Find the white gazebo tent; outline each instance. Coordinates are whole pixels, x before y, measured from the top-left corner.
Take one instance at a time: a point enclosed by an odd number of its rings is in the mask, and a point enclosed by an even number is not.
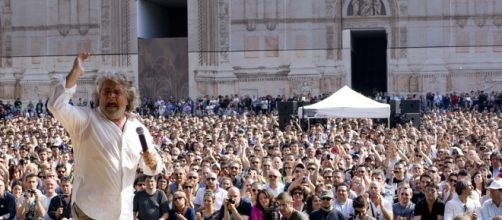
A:
[[[366,97],[363,95],[353,90],[347,86],[345,86],[323,100],[314,104],[301,107],[298,108],[298,117],[307,119],[314,118],[326,118],[330,117],[345,118],[385,118],[389,119],[390,115],[390,104],[381,103]]]

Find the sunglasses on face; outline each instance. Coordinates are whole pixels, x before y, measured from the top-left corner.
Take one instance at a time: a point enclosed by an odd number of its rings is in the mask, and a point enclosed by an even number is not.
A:
[[[293,195],[303,195],[303,192],[294,192]]]

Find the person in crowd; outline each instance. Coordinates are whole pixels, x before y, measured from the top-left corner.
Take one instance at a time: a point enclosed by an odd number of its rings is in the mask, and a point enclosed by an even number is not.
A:
[[[292,188],[290,192],[291,197],[292,195],[293,201],[293,206],[296,210],[301,211],[303,211],[305,202],[305,200],[307,193],[304,187],[302,186],[297,186],[293,188]]]
[[[46,178],[43,180],[44,184],[44,195],[42,203],[44,207],[45,210],[48,210],[50,203],[50,202],[53,198],[57,196],[56,189],[57,186],[58,188],[58,185],[55,179],[53,178]],[[46,212],[45,217],[46,220],[50,220],[51,219],[48,212]]]
[[[74,179],[75,177],[72,199],[76,218],[92,219],[133,219],[133,200],[134,195],[131,186],[136,175],[136,168],[138,164],[146,175],[155,175],[161,172],[164,166],[157,152],[153,150],[152,137],[147,128],[132,113],[136,108],[139,98],[135,85],[123,75],[112,75],[102,76],[98,81],[93,96],[98,108],[94,109],[70,105],[69,101],[76,90],[77,80],[81,78],[84,73],[83,62],[90,57],[90,53],[80,53],[75,60],[72,69],[65,78],[58,83],[54,89],[54,93],[49,100],[48,109],[63,126],[70,135],[74,148],[75,168]],[[132,138],[137,136],[138,127],[144,131],[144,135],[147,141],[146,151],[142,151],[142,147],[139,138]],[[107,212],[102,212],[102,204],[107,204]],[[103,175],[95,175],[103,172],[107,173]],[[102,196],[103,192],[107,192],[107,196]]]
[[[384,197],[380,194],[381,192],[381,185],[377,182],[374,181],[370,183],[368,194],[369,194],[369,212],[370,216],[375,218],[378,220],[391,220],[393,215],[392,210],[392,203],[383,198]]]
[[[451,220],[455,216],[461,214],[466,214],[475,220],[477,217],[477,210],[480,206],[479,201],[474,200],[469,197],[473,189],[472,183],[471,183],[470,179],[460,179],[455,186],[455,191],[458,195],[458,197],[454,198],[446,203],[445,208],[444,216],[444,220]]]
[[[321,200],[318,194],[310,194],[312,195],[308,196],[305,203],[304,212],[308,217],[312,212],[317,210],[320,209],[321,205]]]
[[[70,179],[68,178],[63,178],[60,183],[61,187],[62,193],[56,196],[52,199],[51,198],[50,203],[48,209],[48,214],[50,218],[50,219],[61,220],[66,219],[70,219],[72,218],[71,209],[71,202],[72,184]]]
[[[281,220],[303,220],[303,216],[300,212],[293,208],[293,200],[291,196],[286,192],[281,192],[277,198],[277,202],[279,203],[279,208],[280,212],[282,215]]]
[[[140,174],[135,178],[134,183],[134,192],[135,194],[139,192],[144,190],[145,186],[145,175],[141,174]]]
[[[363,196],[357,196],[353,201],[352,206],[353,204],[354,214],[348,219],[361,220],[376,220],[375,218],[368,215],[368,203],[367,199]]]
[[[438,196],[438,187],[432,182],[430,182],[424,186],[425,198],[421,200],[415,205],[414,214],[414,219],[419,220],[423,219],[426,220],[430,220],[428,219],[435,220],[433,219],[439,220],[443,219],[444,213],[445,204]]]
[[[394,215],[393,219],[398,220],[410,220],[414,218],[414,214],[415,204],[411,202],[412,193],[412,189],[407,187],[402,187],[398,189],[398,202],[393,204],[393,215]]]
[[[0,181],[0,219],[7,219],[11,220],[15,218],[16,216],[16,201],[14,196],[9,192],[6,189],[5,181],[1,180],[3,181]]]
[[[493,219],[497,217],[498,216],[502,216],[502,180],[499,179],[494,181],[490,184],[488,188],[490,192],[491,199],[484,202],[482,206],[478,209],[477,219],[480,220],[489,219]]]
[[[339,184],[341,185],[337,185],[335,190],[336,192],[336,197],[334,200],[333,205],[335,209],[341,212],[347,217],[355,215],[354,211],[352,203],[353,203],[353,200],[349,198],[349,189],[348,185],[344,184]]]
[[[224,189],[228,191],[228,189],[229,189],[233,186],[232,181],[233,180],[229,177],[225,176],[220,179],[220,186]]]
[[[320,195],[321,201],[321,207],[320,209],[313,212],[309,215],[310,220],[324,219],[329,220],[341,220],[346,219],[342,212],[338,211],[337,209],[333,208],[332,201],[334,197],[333,192],[330,190],[323,190]]]
[[[266,219],[265,216],[270,210],[273,205],[274,201],[274,196],[271,190],[259,190],[257,197],[258,197],[257,201],[252,207],[249,220],[262,220]]]
[[[194,209],[189,207],[189,204],[185,193],[181,191],[178,191],[173,194],[173,203],[172,208],[169,212],[169,220],[195,220],[195,211]]]
[[[217,179],[217,175],[216,174],[209,171],[207,175],[205,175],[205,179],[206,187],[199,190],[197,192],[194,202],[193,202],[195,206],[196,211],[202,211],[205,205],[203,201],[203,197],[204,195],[207,190],[211,190],[214,194],[215,195],[214,206],[217,209],[221,208],[227,196],[227,191],[221,188],[216,184]]]
[[[480,201],[481,198],[485,195],[487,190],[486,187],[486,183],[482,173],[476,170],[472,176],[472,180],[473,190],[471,196],[473,199]]]
[[[219,212],[220,220],[235,220],[245,218],[249,218],[251,214],[252,204],[248,201],[244,199],[241,199],[239,189],[236,187],[231,187],[228,192],[227,197],[224,202],[224,203]]]
[[[219,210],[214,208],[215,196],[215,194],[210,190],[206,190],[203,199],[204,204],[204,208],[201,212],[197,212],[196,219],[199,220],[218,220]]]
[[[22,184],[23,185],[21,181],[17,181],[12,184],[12,188],[11,192],[15,199],[16,205],[17,207],[17,204],[20,204],[21,197],[22,195],[23,188]]]
[[[253,182],[251,185],[251,196],[250,201],[253,205],[254,204],[258,201],[258,192],[263,189],[263,184],[262,184],[259,182]]]
[[[268,182],[269,183],[265,184],[264,189],[269,190],[271,190],[273,193],[274,197],[277,197],[280,193],[284,191],[284,185],[281,181],[281,178],[282,176],[279,171],[275,169],[271,169],[269,172],[268,177]]]
[[[31,173],[26,176],[25,179],[26,190],[24,191],[18,204],[16,210],[16,218],[21,220],[24,219],[28,219],[43,218],[46,212],[44,208],[44,204],[42,202],[44,196],[41,191],[37,189],[38,179],[38,175]]]
[[[156,219],[167,220],[169,212],[168,200],[167,197],[163,191],[157,189],[156,181],[154,176],[145,175],[145,189],[136,193],[133,200],[133,214],[135,219]]]
[[[172,180],[173,178],[173,183],[169,184],[169,188],[170,194],[172,194],[177,191],[182,190],[182,185],[186,178],[185,177],[185,173],[184,169],[180,167],[181,168],[175,168],[173,173]]]
[[[157,189],[163,191],[165,194],[168,199],[171,195],[170,193],[169,195],[168,184],[168,180],[163,174],[159,174],[158,176],[157,174]]]
[[[195,190],[195,183],[192,181],[188,181],[184,182],[182,187],[183,189],[183,193],[184,191],[187,197],[188,202],[189,200],[189,207],[194,208],[195,208],[195,204],[194,206],[193,201],[195,197],[194,188]]]

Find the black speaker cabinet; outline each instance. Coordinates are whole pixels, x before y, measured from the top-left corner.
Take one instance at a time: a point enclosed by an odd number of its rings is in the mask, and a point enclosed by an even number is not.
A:
[[[421,106],[420,105],[420,100],[403,100],[400,102],[401,112],[402,113],[420,113]]]

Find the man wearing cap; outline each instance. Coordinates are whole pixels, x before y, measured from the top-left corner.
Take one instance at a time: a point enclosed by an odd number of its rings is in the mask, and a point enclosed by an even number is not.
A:
[[[492,219],[497,216],[502,216],[502,180],[496,180],[492,182],[488,188],[490,191],[491,199],[483,203],[482,207],[479,208],[478,211],[477,219],[480,220],[488,219]]]
[[[321,199],[321,208],[311,213],[309,217],[310,220],[316,220],[320,219],[325,220],[343,220],[347,218],[339,211],[332,207],[332,201],[334,197],[333,192],[330,190],[323,190],[320,197]]]

